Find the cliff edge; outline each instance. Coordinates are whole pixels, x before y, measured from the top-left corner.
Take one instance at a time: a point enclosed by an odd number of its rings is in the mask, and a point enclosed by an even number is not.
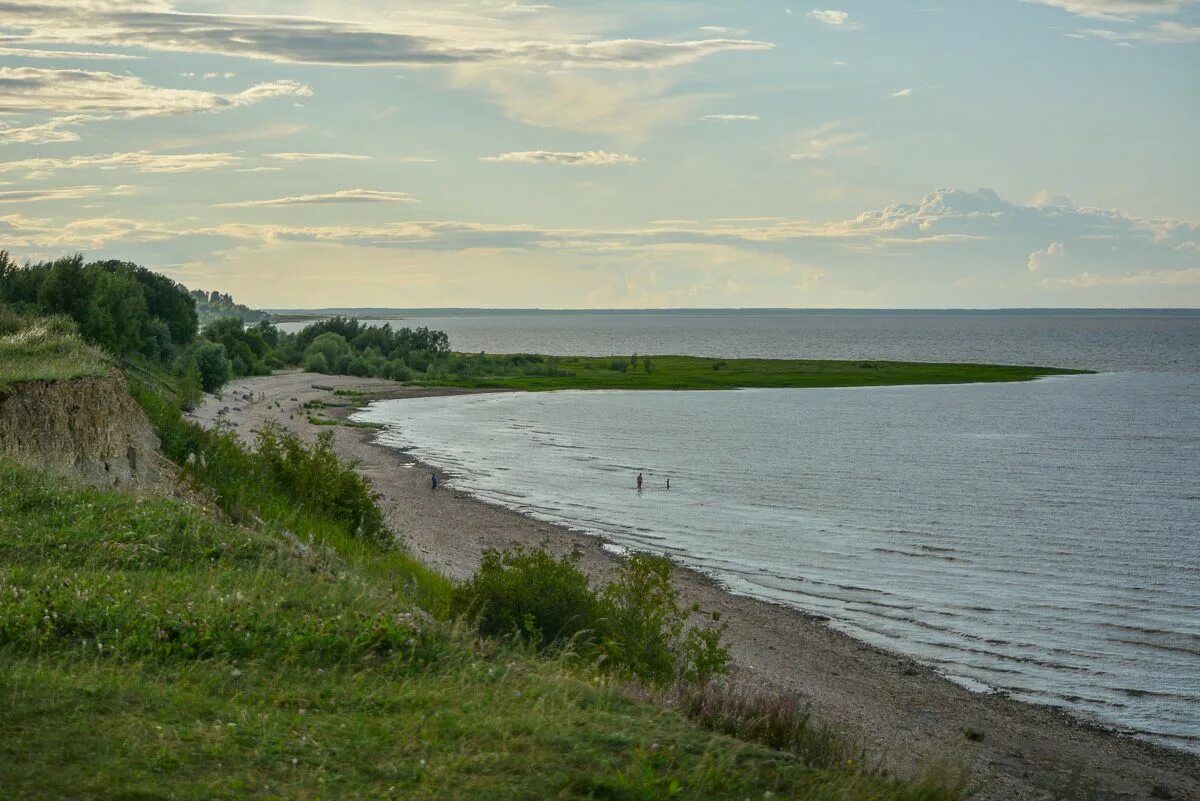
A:
[[[115,369],[106,375],[59,380],[31,380],[0,387],[0,455],[24,465],[49,471],[97,486],[154,489],[169,486],[171,473],[159,451],[157,435],[142,410],[130,395],[124,377]]]

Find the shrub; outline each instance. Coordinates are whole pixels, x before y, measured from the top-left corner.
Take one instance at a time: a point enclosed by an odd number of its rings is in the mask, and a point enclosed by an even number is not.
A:
[[[674,568],[668,559],[645,554],[632,554],[623,565],[618,579],[604,589],[601,596],[604,616],[603,650],[609,659],[622,666],[639,679],[653,683],[668,681],[676,671],[676,646],[681,638],[688,612],[679,608],[677,592],[669,581]]]
[[[487,550],[475,576],[455,589],[451,608],[455,615],[476,616],[481,633],[494,636],[516,634],[539,646],[558,644],[591,630],[596,621],[597,598],[588,585],[587,577],[577,568],[578,553],[556,560],[544,549],[526,550],[520,547],[507,551]]]
[[[232,432],[206,429],[184,418],[175,404],[155,392],[138,389],[134,394],[158,432],[164,453],[211,490],[222,508],[235,519],[244,522],[260,516],[285,525],[325,522],[338,526],[346,535],[389,546],[394,543],[369,484],[353,470],[354,465],[338,459],[332,448],[332,431],[321,432],[315,445],[308,447],[293,434],[275,425],[266,425],[259,433],[256,451],[246,451]]]
[[[583,655],[596,660],[609,672],[637,679],[649,685],[663,686],[677,679],[698,686],[727,671],[728,651],[719,644],[725,627],[687,629],[686,623],[693,610],[682,609],[670,580],[674,567],[668,559],[644,554],[634,555],[622,564],[618,579],[596,594],[578,567],[578,553],[557,560],[542,548],[531,550],[520,549],[487,552],[478,573],[454,591],[452,614],[475,617],[483,635],[516,635],[542,649],[568,642]]]
[[[363,478],[354,471],[354,464],[342,462],[333,451],[333,431],[320,432],[315,446],[307,447],[294,435],[276,424],[269,423],[259,432],[255,455],[265,477],[287,496],[305,499],[305,505],[314,511],[345,523],[354,537],[388,544],[392,539],[376,502],[377,497]]]

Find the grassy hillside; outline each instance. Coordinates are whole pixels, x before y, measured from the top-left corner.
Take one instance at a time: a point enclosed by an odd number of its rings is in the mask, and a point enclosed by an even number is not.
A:
[[[419,383],[441,386],[527,390],[592,389],[651,389],[662,390],[695,389],[842,387],[1024,381],[1044,376],[1078,374],[1084,371],[1040,367],[894,362],[752,359],[720,359],[682,356],[596,357],[497,356],[457,354],[445,376]]]
[[[97,349],[83,342],[76,333],[75,325],[67,318],[28,317],[10,312],[0,306],[0,386],[31,380],[61,380],[106,375],[111,366],[110,360]]]
[[[194,504],[76,488],[38,473],[0,463],[0,796],[7,798],[490,798],[762,798],[767,791],[791,799],[930,799],[955,797],[945,786],[901,784],[842,763],[812,765],[797,756],[714,733],[674,712],[628,699],[567,657],[540,658],[435,619],[413,604],[414,584],[427,580],[393,552],[311,543],[232,523]]]

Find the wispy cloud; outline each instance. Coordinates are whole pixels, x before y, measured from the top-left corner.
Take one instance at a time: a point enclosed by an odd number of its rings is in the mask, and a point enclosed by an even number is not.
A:
[[[1196,0],[1022,0],[1023,2],[1036,3],[1056,7],[1077,15],[1091,18],[1118,21],[1130,21],[1137,16],[1146,15],[1164,15],[1177,13],[1195,4]]]
[[[860,144],[864,138],[863,134],[845,129],[841,123],[830,122],[809,130],[803,134],[801,146],[791,154],[791,159],[799,161],[819,161],[851,155],[861,152]]]
[[[270,158],[287,162],[299,162],[333,160],[348,160],[361,161],[372,160],[371,156],[357,154],[306,152],[281,152],[265,154]]]
[[[54,200],[66,200],[77,199],[93,195],[102,189],[98,186],[76,186],[45,189],[0,190],[0,203],[25,203]]]
[[[0,162],[0,172],[25,172],[28,179],[43,178],[62,170],[94,168],[103,170],[132,169],[145,173],[179,173],[209,170],[235,165],[242,161],[242,157],[231,153],[211,153],[165,154],[146,151],[140,151],[65,158],[37,158],[6,162]]]
[[[1084,29],[1073,34],[1065,34],[1074,38],[1102,40],[1125,46],[1136,44],[1188,44],[1200,41],[1200,25],[1187,25],[1175,22],[1161,21],[1147,28],[1139,30],[1117,31],[1102,29]]]
[[[306,85],[286,80],[256,84],[241,92],[225,95],[205,91],[176,89],[147,84],[140,77],[74,69],[7,68],[0,69],[0,109],[7,113],[47,113],[92,114],[110,118],[114,116],[138,117],[214,111],[248,105],[281,96],[310,96],[313,91]]]
[[[33,43],[62,41],[159,50],[207,53],[284,62],[346,66],[449,66],[457,64],[501,64],[622,69],[664,67],[687,63],[721,52],[768,49],[769,43],[726,38],[685,41],[586,38],[576,35],[544,33],[532,37],[508,26],[502,17],[465,19],[454,15],[414,10],[404,15],[404,26],[389,24],[385,15],[377,25],[308,17],[183,13],[166,4],[77,3],[64,0],[0,3],[0,27],[29,31],[21,40]]]
[[[264,207],[281,207],[324,204],[371,204],[394,203],[419,203],[419,198],[407,193],[360,189],[351,189],[321,194],[310,194],[262,200],[251,200],[218,204],[222,207],[233,208]]]
[[[53,50],[0,46],[0,56],[20,58],[41,59],[98,60],[146,60],[145,56],[129,54],[81,51]]]
[[[737,121],[756,121],[760,120],[760,115],[742,114],[712,114],[699,117],[700,120],[709,121],[718,121],[722,122]]]
[[[909,97],[913,95],[913,88],[905,88],[892,93],[891,96],[896,98],[905,97]]]
[[[0,125],[0,144],[41,144],[74,142],[80,139],[79,133],[74,129],[98,118],[87,115],[69,115],[52,119],[43,123],[22,126]]]
[[[638,163],[640,159],[632,155],[599,151],[561,152],[551,151],[519,151],[490,156],[481,157],[480,161],[532,164],[555,164],[573,166],[611,166]]]

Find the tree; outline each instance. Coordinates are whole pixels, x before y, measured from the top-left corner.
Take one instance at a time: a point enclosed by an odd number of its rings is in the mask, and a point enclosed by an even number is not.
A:
[[[328,332],[318,335],[304,351],[304,362],[306,366],[313,363],[317,363],[316,357],[320,356],[328,372],[341,372],[344,366],[348,366],[352,351],[345,338],[337,333]]]
[[[221,344],[206,340],[202,340],[193,347],[192,357],[200,374],[202,387],[207,392],[214,392],[230,380],[232,373],[232,364],[227,355],[225,347]]]

